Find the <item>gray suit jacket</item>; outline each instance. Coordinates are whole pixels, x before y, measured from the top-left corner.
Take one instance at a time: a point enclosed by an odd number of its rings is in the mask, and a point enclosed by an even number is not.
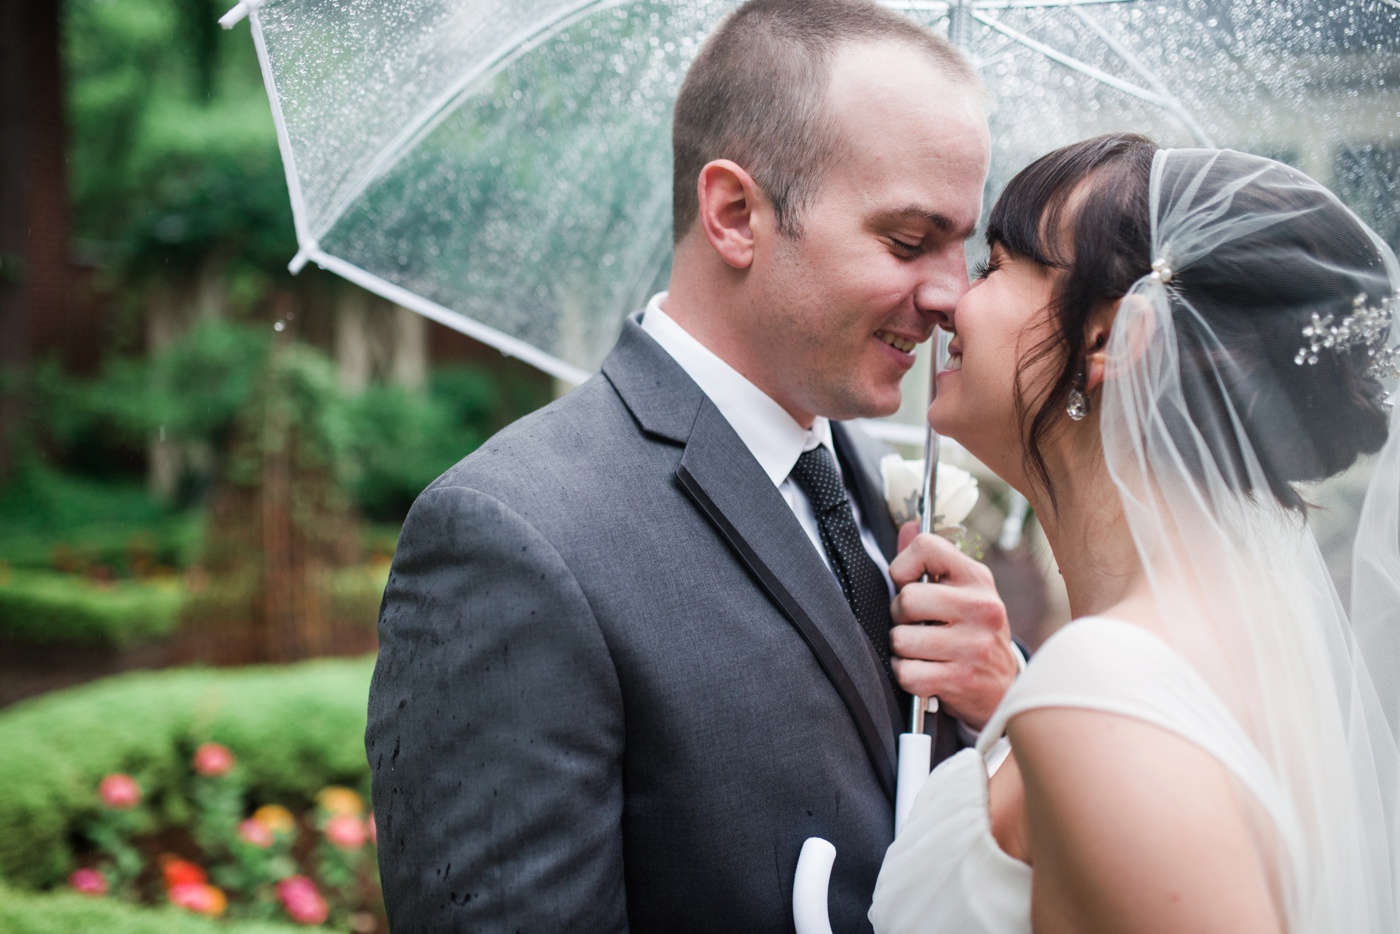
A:
[[[891,839],[895,744],[902,708],[833,577],[774,485],[707,397],[638,325],[630,320],[601,374],[554,404],[512,425],[443,475],[418,498],[403,529],[382,607],[367,734],[383,888],[395,932],[779,932],[792,930],[790,903],[795,863],[804,838],[822,835],[839,850],[831,885],[832,923],[838,932],[870,930],[866,914],[880,862]],[[847,426],[834,425],[837,448],[863,513],[887,553],[896,542],[876,481],[879,449]],[[956,748],[957,730],[940,728],[940,746]]]

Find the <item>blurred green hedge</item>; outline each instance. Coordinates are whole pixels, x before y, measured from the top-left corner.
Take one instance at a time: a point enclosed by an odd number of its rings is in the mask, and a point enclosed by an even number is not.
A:
[[[176,580],[156,583],[125,581],[98,584],[77,575],[24,569],[0,571],[0,636],[28,643],[123,647],[168,636],[174,630],[184,591]]]
[[[32,889],[59,884],[73,868],[72,831],[98,809],[97,784],[106,773],[125,772],[137,778],[150,805],[171,815],[187,805],[177,796],[193,750],[201,742],[212,740],[228,745],[246,769],[252,804],[281,803],[296,810],[309,805],[316,791],[331,783],[365,788],[369,776],[363,741],[372,658],[313,661],[289,666],[230,669],[175,669],[122,675],[24,702],[0,713],[0,879]]]
[[[151,909],[109,898],[97,898],[66,892],[39,894],[0,886],[0,930],[8,934],[289,934],[308,930],[302,926],[255,921],[214,921],[174,907]]]

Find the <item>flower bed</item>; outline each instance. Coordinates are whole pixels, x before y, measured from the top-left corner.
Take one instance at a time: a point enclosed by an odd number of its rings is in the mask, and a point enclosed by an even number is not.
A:
[[[123,675],[21,703],[0,713],[0,778],[0,881],[33,889],[64,885],[83,852],[83,831],[104,811],[97,789],[106,775],[127,774],[139,785],[152,830],[189,822],[194,806],[187,789],[192,755],[202,742],[218,742],[233,752],[240,764],[246,805],[276,803],[300,812],[313,807],[316,793],[327,786],[364,787],[369,774],[362,741],[371,664],[369,659],[314,661],[291,666],[216,670],[180,669]]]
[[[300,818],[278,803],[253,806],[247,787],[247,773],[231,750],[218,742],[204,742],[193,751],[183,788],[170,795],[162,814],[152,807],[138,781],[125,773],[109,773],[97,786],[99,809],[78,828],[80,867],[68,876],[69,888],[91,898],[174,906],[202,916],[289,921],[305,926],[332,925],[363,934],[387,929],[375,866],[375,824],[360,793],[342,786],[325,787],[316,796],[315,806]],[[187,813],[170,814],[169,798],[187,805]]]
[[[0,886],[0,930],[10,934],[73,934],[77,932],[108,934],[293,934],[306,929],[295,924],[260,921],[215,921],[172,906],[161,909],[143,908],[113,899],[97,899],[73,892],[37,893]]]

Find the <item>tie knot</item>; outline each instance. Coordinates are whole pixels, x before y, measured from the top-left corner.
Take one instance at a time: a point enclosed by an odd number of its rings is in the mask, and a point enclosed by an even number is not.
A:
[[[790,476],[806,494],[818,515],[836,507],[848,505],[846,491],[834,460],[825,447],[820,445],[801,454],[791,472]]]

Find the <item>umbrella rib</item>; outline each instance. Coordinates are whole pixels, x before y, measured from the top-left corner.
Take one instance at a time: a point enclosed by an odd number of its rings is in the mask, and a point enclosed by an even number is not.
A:
[[[454,106],[469,89],[481,79],[497,72],[540,44],[586,15],[623,4],[630,0],[582,0],[523,32],[505,44],[502,51],[490,57],[468,72],[441,95],[377,154],[356,184],[336,202],[316,236],[317,240],[332,228],[359,196],[388,171],[425,136],[430,133],[454,110]]]
[[[249,12],[249,26],[260,68],[270,103],[270,109],[281,155],[292,208],[294,233],[297,239],[299,252],[311,240],[306,225],[306,206],[296,165],[296,160],[279,95],[276,91],[276,79],[257,7],[252,7]]]
[[[973,7],[977,9],[986,10],[1026,9],[1064,7],[1078,7],[1082,6],[1141,2],[1141,0],[974,0]]]
[[[1100,82],[1130,95],[1170,110],[1169,102],[1156,93],[1120,79],[1080,60],[1066,54],[1021,32],[979,12],[973,11],[973,17],[987,26],[1011,38],[1025,46],[1070,69],[1079,72]]]
[[[468,316],[409,291],[341,258],[328,254],[317,248],[312,250],[309,258],[319,266],[392,302],[517,358],[562,381],[578,386],[593,375],[515,336],[505,333]]]
[[[1151,88],[1161,96],[1165,108],[1185,124],[1202,147],[1215,148],[1215,144],[1209,135],[1182,105],[1177,97],[1124,45],[1115,38],[1097,19],[1083,9],[1075,8],[1071,12],[1094,32],[1105,44],[1114,53],[1148,83]]]
[[[973,0],[972,8],[983,10],[999,10],[1068,7],[1139,2],[1141,0]],[[945,0],[886,0],[884,4],[892,9],[947,14],[951,4]],[[1400,4],[1400,0],[1385,0],[1389,2]]]

